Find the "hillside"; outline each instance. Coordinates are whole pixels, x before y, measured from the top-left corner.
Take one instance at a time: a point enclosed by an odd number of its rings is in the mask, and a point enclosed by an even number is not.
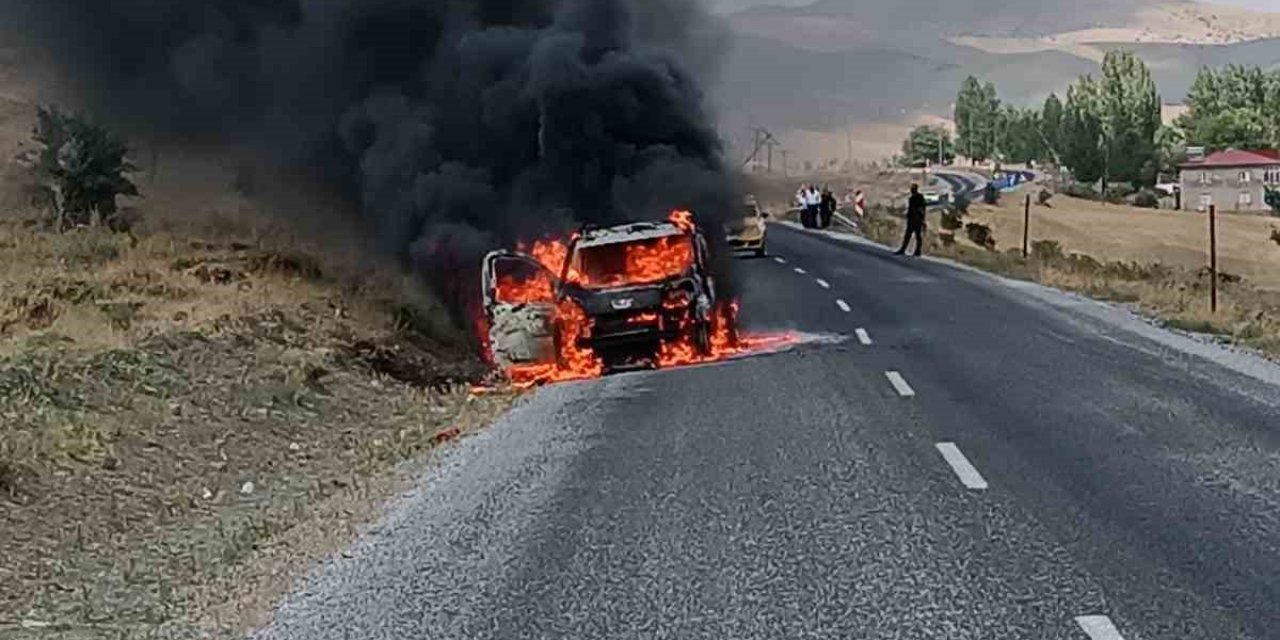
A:
[[[896,127],[900,133],[923,117],[949,117],[955,93],[964,77],[971,74],[997,82],[1004,100],[1017,104],[1040,102],[1049,92],[1062,92],[1077,75],[1093,72],[1107,50],[1120,47],[1137,50],[1151,65],[1166,101],[1181,100],[1200,66],[1234,63],[1280,66],[1280,14],[1161,0],[1090,0],[1074,3],[965,0],[945,3],[906,2],[882,3],[871,0],[824,0],[804,7],[752,7],[727,15],[736,37],[717,95],[727,129],[764,125],[797,149],[797,160],[845,156],[846,128],[853,127],[855,140],[862,140],[858,129]],[[867,142],[854,153],[865,158],[880,158],[885,145]],[[787,137],[811,139],[822,133],[832,134],[829,147],[795,142]]]
[[[342,545],[399,485],[392,468],[482,424],[511,401],[503,397],[472,398],[467,385],[486,371],[464,339],[449,331],[440,310],[422,294],[421,285],[384,262],[359,258],[357,235],[318,199],[283,200],[265,196],[266,178],[246,175],[234,150],[133,139],[142,198],[125,201],[135,226],[126,234],[93,227],[54,232],[45,208],[33,199],[28,167],[16,156],[29,149],[38,89],[44,88],[17,53],[0,49],[0,530],[4,541],[0,564],[0,636],[8,638],[238,637],[294,575]],[[316,190],[298,183],[293,192]]]

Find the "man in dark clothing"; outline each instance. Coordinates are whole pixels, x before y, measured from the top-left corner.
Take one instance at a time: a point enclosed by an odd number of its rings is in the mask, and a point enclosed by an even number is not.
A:
[[[838,203],[833,193],[829,187],[825,187],[822,193],[821,200],[821,217],[820,224],[821,228],[825,229],[831,226],[832,219],[837,208]]]
[[[923,244],[923,234],[925,227],[927,203],[917,184],[912,184],[907,211],[907,228],[902,247],[894,255],[905,255],[913,234],[916,239],[916,248],[913,256],[921,256]]]

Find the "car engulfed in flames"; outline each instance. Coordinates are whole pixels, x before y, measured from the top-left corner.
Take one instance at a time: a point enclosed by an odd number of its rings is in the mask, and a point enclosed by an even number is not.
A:
[[[738,302],[718,297],[714,276],[710,273],[707,241],[688,212],[676,211],[666,221],[636,223],[601,229],[586,228],[566,240],[541,240],[519,252],[499,251],[489,254],[483,264],[484,336],[490,361],[514,383],[554,382],[593,377],[628,368],[662,368],[706,362],[730,356],[745,348],[737,333]]]

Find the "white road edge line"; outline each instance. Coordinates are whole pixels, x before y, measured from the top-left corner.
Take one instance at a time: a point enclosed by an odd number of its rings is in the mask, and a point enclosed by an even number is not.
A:
[[[861,344],[865,346],[869,346],[873,344],[871,339],[866,329],[862,328],[856,329],[856,334]]]
[[[795,267],[794,272],[801,275],[806,275],[807,273],[805,270],[799,267]]]
[[[888,371],[885,375],[889,380],[899,395],[903,397],[915,397],[915,392],[902,375],[896,371]]]
[[[777,264],[783,265],[787,264],[787,260],[785,258],[778,256],[780,257],[775,257],[774,259]]]
[[[954,443],[939,443],[935,446],[966,488],[976,490],[986,490],[989,486],[987,482],[968,460]],[[1099,637],[1095,636],[1095,640],[1106,638],[1110,639],[1106,636]],[[1117,635],[1115,640],[1121,640]],[[1077,617],[1078,622],[1082,619]]]
[[[837,299],[836,303],[839,308],[846,313],[851,312],[851,308],[848,303],[841,299]]]
[[[1092,640],[1123,640],[1123,637],[1107,616],[1082,616],[1075,619],[1078,625],[1089,635]]]
[[[817,284],[824,289],[830,289],[831,287],[830,283],[822,279],[816,279]]]

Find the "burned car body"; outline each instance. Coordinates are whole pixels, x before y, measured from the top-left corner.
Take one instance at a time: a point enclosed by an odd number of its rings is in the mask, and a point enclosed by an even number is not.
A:
[[[486,256],[482,266],[483,300],[486,319],[488,350],[495,366],[505,370],[515,366],[529,364],[547,364],[556,362],[558,348],[556,327],[555,283],[542,265],[527,255],[506,251],[497,251]],[[519,286],[501,287],[505,283]]]
[[[710,273],[707,240],[688,217],[673,217],[671,221],[635,223],[605,228],[584,227],[558,252],[535,251],[538,257],[525,253],[494,252],[484,260],[484,298],[491,354],[497,366],[562,365],[574,360],[574,352],[587,352],[607,370],[633,366],[657,366],[660,356],[677,345],[686,346],[697,356],[710,355],[717,316],[715,282]]]
[[[583,310],[588,326],[579,339],[580,345],[592,349],[609,363],[656,355],[665,342],[688,338],[701,355],[709,353],[715,300],[714,280],[708,274],[708,251],[704,236],[691,226],[687,228],[672,222],[654,223],[638,223],[610,228],[585,230],[572,243],[562,279],[562,294],[572,300]]]

